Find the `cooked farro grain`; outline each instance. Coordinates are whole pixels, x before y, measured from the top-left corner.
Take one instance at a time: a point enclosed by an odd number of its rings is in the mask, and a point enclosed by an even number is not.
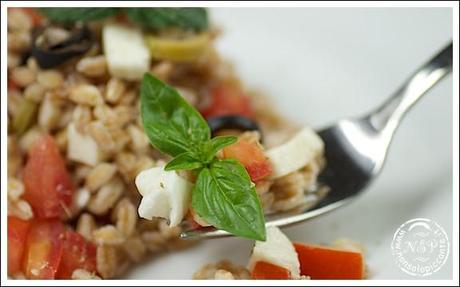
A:
[[[115,226],[111,225],[106,225],[104,226],[99,228],[93,231],[92,237],[94,242],[99,245],[113,245],[115,246],[120,245],[125,241],[125,237],[123,235]]]
[[[8,53],[7,62],[7,68],[10,69],[11,69],[20,65],[21,61],[21,57],[17,54],[13,53]]]
[[[19,199],[14,201],[8,200],[8,215],[11,215],[16,216],[24,220],[27,220],[33,218],[33,212],[31,207],[27,201]]]
[[[132,145],[133,152],[134,151],[142,153],[146,151],[146,150],[149,146],[149,140],[141,128],[136,125],[132,124],[127,127],[127,131],[129,135]]]
[[[100,277],[95,274],[84,269],[78,269],[74,270],[71,276],[71,279],[78,280],[97,280],[101,279]]]
[[[43,86],[44,88],[49,90],[58,88],[62,85],[64,80],[63,77],[59,71],[55,70],[43,70],[45,71],[40,71],[37,76],[37,82]]]
[[[10,177],[8,180],[7,186],[8,188],[8,199],[11,200],[15,201],[19,199],[22,195],[24,192],[24,184],[19,180],[15,178]]]
[[[99,189],[96,194],[92,196],[88,205],[88,210],[97,215],[102,215],[108,213],[109,209],[113,207],[116,202],[122,194],[125,188],[123,183],[119,177],[114,177],[106,184]]]
[[[24,93],[24,97],[28,99],[36,102],[40,102],[43,98],[45,94],[46,90],[41,84],[37,83],[32,83],[25,88]]]
[[[105,56],[101,55],[98,56],[82,58],[76,65],[76,70],[88,77],[101,77],[106,75],[107,73],[107,65]]]
[[[88,131],[91,136],[96,142],[100,149],[104,150],[106,152],[110,152],[108,153],[115,151],[116,143],[108,129],[102,122],[98,121],[93,121],[86,127],[88,127]]]
[[[89,107],[82,105],[77,105],[74,109],[72,115],[72,120],[75,126],[76,130],[80,133],[86,133],[88,128],[88,126],[91,121],[92,117],[91,110]]]
[[[10,33],[9,33],[7,38],[7,42],[8,50],[14,52],[23,52],[29,48],[32,40],[32,38],[31,34],[27,31],[14,31]]]
[[[229,279],[229,273],[233,278],[230,279],[250,279],[250,274],[248,270],[244,267],[236,265],[227,260],[223,260],[213,264],[208,264],[204,266],[193,275],[193,279],[224,279],[219,277],[223,276],[226,277],[225,279]]]
[[[113,278],[117,273],[118,266],[119,262],[119,251],[117,247],[106,245],[101,245],[97,247],[97,253],[96,257],[97,265],[97,270],[100,275],[104,278]]]
[[[43,135],[43,132],[39,127],[35,126],[31,128],[23,135],[22,135],[19,141],[19,146],[22,151],[22,152],[27,153],[30,148],[35,141],[36,140],[42,135]]]
[[[10,30],[15,31],[27,31],[31,29],[32,27],[32,22],[30,18],[27,14],[20,10],[13,10],[8,12],[7,25]]]
[[[144,232],[141,234],[141,238],[143,242],[149,251],[153,252],[157,252],[162,251],[165,245],[167,240],[162,234],[157,231],[146,231],[148,232]]]
[[[117,169],[115,165],[111,163],[103,162],[97,165],[93,168],[91,170],[86,177],[85,181],[85,185],[88,189],[90,191],[95,191],[101,187],[111,179],[115,174]]]
[[[47,93],[43,101],[40,106],[38,116],[38,122],[39,126],[48,131],[56,127],[60,118],[61,113],[60,104],[60,100],[56,96],[56,94],[51,93]]]
[[[137,210],[135,206],[131,202],[128,198],[123,198],[125,199],[120,200],[116,206],[113,212],[115,220],[117,229],[126,237],[130,236],[134,233],[136,226],[138,216],[137,215]]]
[[[79,218],[76,227],[76,231],[82,235],[86,239],[90,241],[92,241],[92,236],[93,232],[96,228],[96,223],[93,216],[88,213],[84,213],[79,216]]]
[[[107,84],[105,93],[105,97],[106,101],[113,104],[118,103],[121,98],[124,94],[126,89],[126,86],[124,82],[120,79],[116,78],[111,78]]]
[[[26,87],[34,83],[36,79],[36,75],[32,70],[27,67],[21,66],[13,68],[10,75],[12,80],[17,85],[21,87]]]
[[[88,84],[80,84],[70,90],[70,100],[78,104],[93,106],[102,105],[104,101],[103,100],[102,95],[100,91],[96,86]]]
[[[86,188],[80,188],[78,189],[77,189],[74,195],[73,206],[73,211],[74,213],[78,213],[84,208],[85,208],[89,201],[91,195],[89,190]]]

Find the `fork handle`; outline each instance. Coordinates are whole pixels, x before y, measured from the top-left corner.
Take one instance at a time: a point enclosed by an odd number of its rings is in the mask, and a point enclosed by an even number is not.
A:
[[[383,134],[387,134],[389,140],[398,126],[403,117],[418,100],[437,83],[452,71],[453,55],[453,49],[452,42],[451,42],[431,59],[417,70],[393,95],[376,110],[368,116],[368,120],[375,129]]]

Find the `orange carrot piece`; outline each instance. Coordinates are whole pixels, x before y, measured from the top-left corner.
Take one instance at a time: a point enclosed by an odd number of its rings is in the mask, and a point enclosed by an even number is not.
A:
[[[284,280],[289,279],[291,278],[290,271],[287,269],[264,261],[258,261],[255,265],[251,273],[251,279],[270,280],[274,279],[279,280]]]
[[[313,279],[364,279],[364,260],[361,253],[348,251],[313,245],[309,245],[300,243],[293,243],[299,258],[301,271],[301,275],[309,276]]]

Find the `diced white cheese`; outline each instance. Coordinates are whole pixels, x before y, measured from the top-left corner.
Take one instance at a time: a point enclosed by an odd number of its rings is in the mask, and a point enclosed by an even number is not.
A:
[[[174,171],[165,171],[163,167],[155,167],[143,171],[138,174],[135,180],[136,186],[140,193],[143,197],[138,209],[139,216],[146,219],[151,219],[154,217],[160,217],[168,220],[170,226],[176,226],[182,221],[186,214],[190,205],[193,184],[181,177]]]
[[[150,53],[144,42],[142,32],[138,29],[133,27],[129,27],[125,25],[113,24],[108,24],[103,27],[103,41],[104,51],[107,61],[109,71],[112,76],[118,77],[130,80],[141,79],[144,73],[149,70],[150,62]]]
[[[305,166],[317,156],[323,152],[324,144],[320,137],[310,128],[305,127],[287,142],[279,146],[270,149],[265,152],[272,166],[273,171],[270,177],[273,179],[284,176]]]
[[[102,157],[102,153],[100,149],[94,139],[89,135],[82,134],[78,132],[73,121],[68,125],[67,130],[68,145],[67,148],[67,157],[72,160],[85,164],[92,166],[94,166],[101,161]]]
[[[297,254],[293,245],[289,239],[276,227],[269,227],[266,231],[266,242],[256,241],[248,266],[251,273],[257,262],[261,261],[285,268],[290,271],[292,279],[298,279],[300,275],[300,265]]]

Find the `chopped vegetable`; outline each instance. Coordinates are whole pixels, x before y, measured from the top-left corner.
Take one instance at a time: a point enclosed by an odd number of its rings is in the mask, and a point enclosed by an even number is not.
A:
[[[236,141],[236,137],[231,136],[210,138],[210,129],[206,122],[196,110],[191,106],[173,89],[149,74],[145,74],[141,87],[141,113],[144,129],[153,145],[162,152],[175,157],[164,167],[167,171],[183,169],[198,170],[198,180],[192,192],[192,206],[198,215],[213,226],[230,232],[234,234],[265,241],[265,230],[264,217],[258,196],[247,172],[241,164],[233,160],[218,160],[215,155],[218,151]],[[155,200],[166,200],[164,195]]]
[[[263,262],[286,269],[291,274],[290,278],[295,279],[299,278],[300,270],[298,257],[293,245],[289,239],[276,227],[269,227],[267,230],[267,240],[264,242],[256,241],[248,266],[248,269],[253,273],[256,271],[259,275],[268,277],[272,275],[268,273],[263,273],[270,267],[263,263],[257,271],[255,268],[258,262]],[[277,279],[275,278],[265,278],[268,279]],[[279,269],[278,272],[283,273]]]
[[[335,249],[322,246],[311,245],[299,243],[294,243],[300,262],[301,274],[309,276],[313,279],[364,279],[364,261],[362,253]]]
[[[31,53],[41,68],[47,69],[61,65],[69,60],[82,55],[90,49],[94,40],[90,30],[85,26],[77,25],[71,28],[73,29],[67,31],[60,27],[59,28],[51,26],[39,29],[34,33],[35,35],[33,42]],[[60,34],[66,34],[54,40],[50,35],[56,35],[56,32],[48,32],[52,29],[60,31]]]
[[[210,93],[211,97],[210,101],[210,105],[206,107],[200,111],[205,118],[209,118],[219,116],[235,115],[249,118],[253,117],[254,113],[251,106],[250,100],[239,88],[229,84],[221,84],[216,87],[212,89]]]
[[[272,171],[272,167],[260,145],[256,142],[251,142],[245,139],[239,138],[237,142],[224,148],[223,151],[223,158],[230,158],[238,160],[247,170],[253,182],[258,181],[270,175]]]
[[[251,273],[251,279],[268,280],[286,280],[291,279],[291,275],[288,269],[263,261],[258,261],[255,265]]]
[[[123,9],[131,20],[149,28],[159,29],[163,29],[171,27],[178,27],[184,29],[191,29],[199,31],[207,29],[209,25],[206,8],[191,7],[187,8],[133,8]]]
[[[150,220],[154,217],[159,217],[166,218],[169,222],[169,226],[176,226],[182,221],[186,214],[191,201],[191,195],[193,184],[181,177],[174,171],[166,171],[161,167],[155,167],[141,172],[137,176],[135,182],[136,186],[143,197],[139,207],[139,216]]]
[[[206,9],[197,7],[183,8],[148,8],[144,7],[118,8],[101,7],[97,8],[89,8],[80,7],[76,8],[41,8],[39,12],[52,21],[65,23],[84,22],[99,20],[113,16],[118,16],[120,12],[126,14],[130,20],[148,28],[161,29],[172,27],[178,27],[184,29],[190,29],[199,31],[207,29],[209,24]]]
[[[23,175],[25,188],[24,198],[28,201],[34,211],[34,214],[40,218],[57,218],[65,215],[65,209],[71,206],[72,198],[74,189],[64,162],[57,146],[53,138],[49,135],[43,135],[35,141],[29,153],[28,159],[23,171]]]
[[[210,43],[210,37],[208,33],[200,33],[202,34],[195,35],[181,39],[171,39],[148,34],[145,38],[146,43],[150,51],[152,57],[156,59],[162,59],[183,62],[190,62],[195,61],[205,54],[209,47]]]
[[[24,269],[23,271],[26,277],[30,279],[54,279],[59,265],[60,264],[63,250],[62,237],[64,230],[63,224],[58,219],[46,220],[41,219],[32,221],[27,239],[24,257]]]
[[[13,275],[17,273],[22,270],[22,266],[24,250],[29,229],[30,225],[30,221],[26,221],[16,217],[12,216],[8,216],[7,223],[7,227],[8,237],[7,241],[8,245],[8,275]]]
[[[231,115],[227,116],[221,116],[211,117],[207,119],[208,124],[211,130],[212,134],[214,134],[222,130],[232,129],[236,129],[242,131],[257,131],[262,135],[262,131],[257,123],[252,119],[236,115]]]
[[[89,135],[78,132],[73,121],[68,125],[67,130],[68,143],[67,148],[67,157],[72,160],[92,166],[94,166],[101,161],[102,157],[103,157],[102,152],[94,139]]]
[[[38,107],[37,103],[33,101],[26,98],[22,98],[19,106],[18,110],[14,116],[12,123],[12,128],[14,132],[20,135],[27,131],[33,122],[36,117]]]
[[[130,80],[141,79],[144,73],[148,71],[150,63],[150,53],[144,42],[142,32],[138,29],[124,25],[116,24],[108,24],[103,27],[103,35],[102,37],[104,49],[104,53],[106,57],[109,71],[112,76],[128,79]]]
[[[99,20],[111,16],[113,16],[118,13],[118,8],[111,8],[107,7],[93,8],[95,7],[87,8],[83,7],[73,8],[40,8],[39,12],[52,21],[59,22],[73,23],[74,22],[83,22],[95,20]]]
[[[267,150],[266,153],[273,168],[273,172],[270,177],[274,179],[284,176],[305,166],[323,152],[324,144],[321,139],[311,128],[305,127],[287,142],[277,147]]]
[[[56,276],[57,279],[71,279],[72,274],[74,270],[79,269],[83,269],[89,272],[96,273],[96,247],[93,243],[87,242],[85,238],[77,232],[68,230],[64,232],[63,239],[63,245],[62,258],[57,271]]]

